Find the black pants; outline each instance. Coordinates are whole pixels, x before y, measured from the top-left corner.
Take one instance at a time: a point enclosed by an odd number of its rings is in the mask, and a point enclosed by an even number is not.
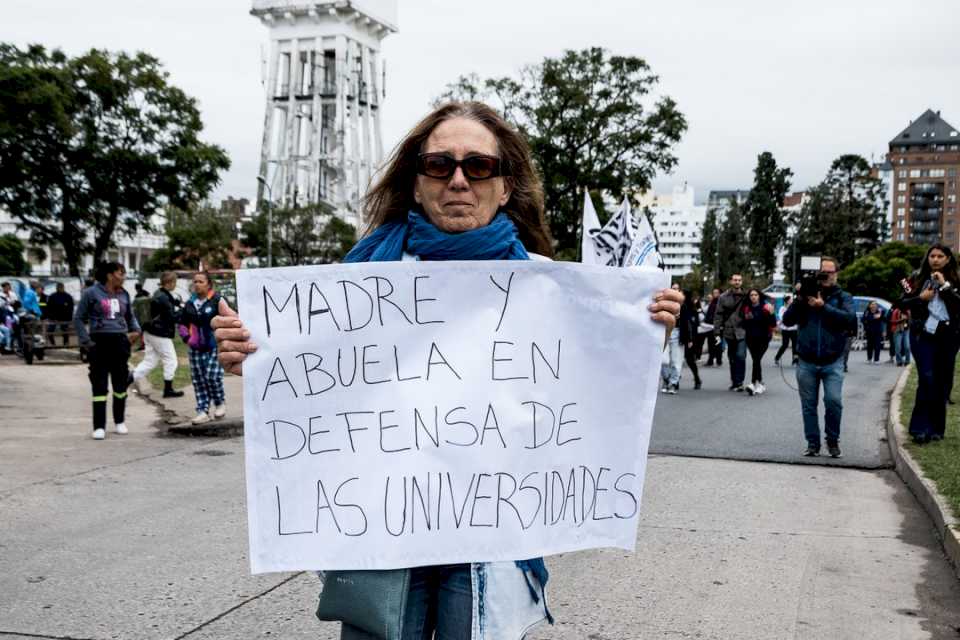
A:
[[[721,338],[712,333],[708,335],[708,359],[707,366],[711,365],[715,363],[718,366],[722,365],[723,351]]]
[[[873,361],[878,362],[880,358],[880,353],[882,349],[882,334],[878,333],[874,334],[866,334],[867,352],[867,362]]]
[[[797,338],[797,331],[781,331],[782,341],[781,346],[775,356],[775,360],[779,361],[789,346],[791,350],[792,361],[796,362],[797,358],[796,352]]]
[[[685,345],[684,348],[684,355],[685,361],[692,373],[696,384],[700,384],[701,381],[699,376],[698,363],[699,356],[696,349],[696,345],[689,347]]]
[[[108,397],[108,385],[113,387],[113,416],[115,424],[124,423],[128,378],[128,362],[130,355],[130,343],[126,334],[112,333],[91,334],[94,346],[88,348],[89,378],[92,386],[93,402],[93,429],[104,429],[106,424],[106,405]]]
[[[770,341],[770,337],[766,336],[757,338],[748,336],[746,339],[748,349],[750,353],[752,361],[752,375],[751,382],[762,382],[762,358],[768,348]]]
[[[69,326],[69,322],[55,321],[49,321],[47,325],[48,339],[49,346],[54,347],[56,335],[58,332],[62,337],[62,344],[67,347],[69,340],[69,335],[68,330]]]

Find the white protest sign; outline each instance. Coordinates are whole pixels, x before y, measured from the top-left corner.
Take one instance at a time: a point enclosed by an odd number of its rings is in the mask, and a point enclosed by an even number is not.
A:
[[[383,569],[463,562],[517,560],[594,547],[633,549],[660,364],[664,328],[652,322],[646,309],[655,291],[669,284],[661,271],[529,261],[461,262],[407,261],[238,271],[238,302],[242,320],[260,349],[244,362],[244,417],[250,556],[253,573],[318,569]]]

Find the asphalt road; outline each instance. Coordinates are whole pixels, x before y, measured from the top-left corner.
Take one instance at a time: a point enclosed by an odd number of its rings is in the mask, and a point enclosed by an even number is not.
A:
[[[154,409],[138,399],[131,400],[128,437],[109,436],[103,443],[89,439],[89,392],[83,367],[19,366],[0,358],[0,625],[0,638],[187,640],[267,638],[332,640],[338,637],[337,625],[313,618],[319,581],[311,573],[248,575],[242,439],[157,437]],[[550,605],[558,623],[532,632],[530,640],[612,640],[644,638],[758,639],[955,639],[960,625],[960,584],[942,557],[928,518],[893,472],[654,455],[650,459],[636,551],[598,550],[551,557]],[[746,404],[745,399],[717,392],[723,403]],[[669,400],[680,408],[683,395]]]
[[[880,365],[869,365],[863,352],[851,353],[850,370],[844,381],[843,398],[844,409],[840,441],[843,457],[835,460],[828,457],[805,458],[801,455],[806,447],[794,366],[786,365],[781,369],[773,365],[772,348],[764,359],[763,378],[768,390],[763,395],[751,397],[746,394],[729,391],[730,379],[726,357],[722,368],[699,367],[704,382],[702,390],[692,390],[693,382],[689,369],[684,368],[680,394],[662,395],[657,405],[651,442],[651,453],[745,460],[824,464],[872,469],[889,467],[892,463],[885,437],[885,424],[890,393],[901,370],[883,358]],[[823,405],[820,401],[821,431],[823,427]],[[748,380],[751,362],[748,355],[747,364]]]

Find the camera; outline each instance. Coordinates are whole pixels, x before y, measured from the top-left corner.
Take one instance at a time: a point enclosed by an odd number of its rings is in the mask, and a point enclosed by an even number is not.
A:
[[[828,279],[828,275],[820,272],[821,257],[817,256],[802,256],[800,265],[801,273],[798,295],[802,297],[817,297],[822,289],[824,282]]]

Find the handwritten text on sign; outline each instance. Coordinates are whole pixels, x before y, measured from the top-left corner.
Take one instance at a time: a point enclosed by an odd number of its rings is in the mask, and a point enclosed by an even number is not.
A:
[[[633,549],[664,329],[651,321],[645,307],[667,278],[660,272],[541,262],[408,262],[239,271],[238,290],[242,319],[260,349],[244,363],[244,415],[251,566],[254,573],[311,569],[381,569],[458,562],[513,560],[594,547]]]

